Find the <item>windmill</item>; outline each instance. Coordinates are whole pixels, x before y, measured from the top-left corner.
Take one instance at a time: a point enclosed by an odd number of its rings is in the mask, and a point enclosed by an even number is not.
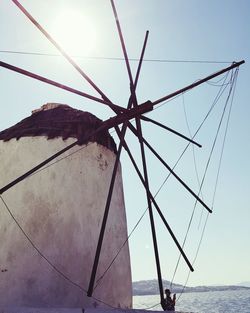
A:
[[[0,66],[8,69],[58,87],[109,107],[115,113],[114,117],[103,122],[101,126],[95,131],[96,133],[114,128],[119,139],[119,143],[115,162],[106,203],[94,260],[91,271],[91,275],[87,292],[88,297],[92,297],[96,278],[96,273],[98,266],[106,227],[117,170],[122,149],[126,151],[145,190],[149,214],[158,280],[161,303],[163,302],[164,295],[160,262],[153,211],[156,210],[181,254],[191,271],[193,271],[193,268],[185,253],[152,194],[148,174],[148,167],[145,152],[145,147],[150,150],[183,187],[209,212],[212,211],[206,204],[175,172],[169,165],[148,142],[143,135],[141,124],[142,121],[157,124],[157,122],[148,117],[143,114],[152,110],[157,105],[204,83],[241,65],[244,61],[234,63],[226,68],[222,70],[196,82],[158,99],[139,104],[137,100],[136,89],[140,74],[141,67],[143,60],[148,38],[148,31],[146,33],[142,50],[135,78],[133,78],[127,51],[114,1],[110,0],[122,48],[129,79],[130,87],[130,97],[126,108],[112,102],[81,68],[62,49],[45,30],[17,0],[12,0],[17,6],[27,17],[47,38],[93,88],[100,96],[96,97],[43,77],[4,62],[0,62]],[[16,179],[1,188],[0,193],[2,194],[62,154],[80,143],[77,141],[51,156]],[[142,166],[143,170],[140,170],[125,138],[127,128],[131,131],[138,140],[140,148]],[[159,127],[163,127],[169,131],[198,146],[201,146],[192,139],[170,128],[158,123]],[[135,118],[136,122],[136,127],[130,121]],[[120,129],[118,125],[122,125]],[[92,134],[87,136],[94,136]]]

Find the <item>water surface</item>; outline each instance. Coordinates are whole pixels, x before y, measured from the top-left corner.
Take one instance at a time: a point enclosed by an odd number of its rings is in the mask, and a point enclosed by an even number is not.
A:
[[[178,293],[177,296],[176,311],[184,312],[205,313],[250,313],[250,290],[246,290],[242,289],[242,290],[215,291],[190,293],[184,293],[179,297]],[[134,308],[142,309],[161,310],[159,303],[159,296],[133,296],[133,302]]]

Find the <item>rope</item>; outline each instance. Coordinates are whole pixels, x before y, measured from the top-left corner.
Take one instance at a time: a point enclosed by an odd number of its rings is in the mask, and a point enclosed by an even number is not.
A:
[[[194,207],[192,212],[191,217],[189,221],[187,229],[182,246],[182,250],[184,248],[187,238],[189,231],[191,227],[192,222],[194,215],[197,203],[197,201],[195,201]],[[198,196],[200,195],[204,181],[207,170],[207,167],[206,169],[203,176],[202,182],[200,183],[197,167],[196,162],[194,151],[193,152],[194,160],[196,173],[199,189]],[[216,96],[214,100],[213,105],[217,104],[219,100],[226,88],[226,87],[223,88],[221,87]],[[177,262],[171,282],[170,286],[170,290],[171,289],[179,265],[181,257],[181,255],[179,255]],[[226,80],[228,75],[226,75],[225,80]],[[212,149],[213,151],[213,148]],[[210,153],[211,155],[211,152]]]
[[[184,63],[215,64],[230,64],[233,62],[231,61],[226,61],[206,60],[180,60],[160,59],[143,59],[144,62],[149,62],[170,63]],[[60,54],[55,54],[36,52],[18,51],[8,50],[0,50],[0,53],[11,54],[28,55],[41,56],[58,57],[62,57],[62,55]],[[124,61],[124,58],[120,57],[112,57],[92,56],[88,56],[74,55],[70,57],[72,57],[85,59],[102,60],[120,61]],[[137,58],[131,58],[127,59],[130,61],[134,61],[138,62],[140,60]]]
[[[149,307],[144,308],[145,310],[149,310],[155,307],[160,305],[160,303],[158,303],[154,305]]]
[[[52,162],[38,170],[32,174],[27,177],[28,178],[48,168],[57,163],[58,163],[63,160],[86,148],[88,148],[86,147],[92,143],[90,142],[88,142],[88,143],[75,151],[70,153],[67,155],[63,157],[57,159],[56,161]]]
[[[186,93],[191,92],[192,89],[190,89],[169,99],[154,107],[154,111],[160,108],[169,102],[170,102],[181,96]],[[221,80],[225,79],[225,81],[229,73],[227,72],[221,79],[213,81],[213,80],[205,82],[208,84],[212,86],[216,86],[221,87],[229,85],[227,84],[221,84],[223,85],[218,84]],[[198,79],[193,82],[194,83],[200,80],[201,79]],[[147,115],[151,112],[146,112],[145,115]]]
[[[228,104],[228,101],[231,94],[232,88],[232,84],[231,87],[229,91],[229,94],[226,101],[223,111],[220,121],[213,144],[209,157],[206,167],[203,177],[199,192],[199,194],[201,190],[204,182],[205,180],[206,175],[208,168],[209,165],[211,160],[212,154],[214,150],[215,145],[217,141],[218,136],[222,121],[224,117],[225,111]],[[183,245],[184,247],[186,239],[193,217],[193,213],[190,221],[190,222],[186,235]],[[197,203],[197,201],[196,200],[194,207],[193,212],[194,213]],[[179,296],[180,297],[183,291],[182,292]],[[183,289],[184,291],[185,285]],[[199,245],[200,246],[201,242]],[[197,257],[196,255],[196,257],[195,260]]]
[[[5,207],[9,214],[16,224],[20,230],[29,242],[31,245],[44,260],[59,274],[65,279],[69,281],[74,285],[81,289],[81,290],[85,292],[87,291],[80,286],[80,285],[72,281],[61,271],[55,266],[52,263],[40,250],[34,243],[31,239],[26,233],[20,224],[17,220],[12,212],[6,202],[3,198],[1,194],[0,197]]]
[[[224,135],[222,148],[220,158],[219,165],[217,173],[215,187],[214,191],[212,204],[212,208],[214,207],[214,203],[216,191],[217,189],[218,179],[220,171],[221,166],[221,162],[224,150],[225,143],[226,137],[228,131],[228,127],[231,114],[231,112],[233,101],[236,85],[238,74],[238,69],[236,69],[236,73],[234,79],[235,80],[233,90],[229,112],[227,120],[226,127]],[[204,235],[205,230],[207,223],[209,214],[207,213],[205,222],[203,228],[201,236],[197,249],[192,265],[196,262],[201,245]],[[185,287],[186,286],[190,276],[191,272],[189,271],[184,285],[182,290],[177,300],[178,301],[184,291]]]
[[[239,69],[237,68],[235,72],[235,78],[234,76],[235,82],[232,94],[230,106],[227,120],[226,125],[226,127],[223,140],[221,153],[219,161],[219,165],[216,177],[215,187],[212,202],[212,207],[214,206],[216,190],[217,190],[218,181],[221,167],[222,160],[225,144],[227,134],[228,130],[231,113],[232,109],[233,101],[235,93],[236,86],[238,75]]]
[[[222,85],[219,86],[224,87],[225,87],[221,93],[221,95],[219,90],[219,93],[217,95],[217,102],[222,95],[226,89],[226,88],[232,81],[232,79],[229,79],[231,80],[227,83],[225,83],[225,80]],[[198,228],[199,230],[201,223],[202,219],[204,211],[205,210],[201,210],[200,219],[199,218]],[[229,72],[227,72],[226,79],[229,74]],[[220,90],[222,90],[221,88]]]
[[[70,279],[65,273],[60,270],[46,257],[32,240],[27,234],[14,215],[10,209],[6,202],[3,198],[1,194],[0,196],[0,200],[1,199],[7,211],[18,227],[28,241],[31,245],[37,252],[44,261],[55,271],[65,280],[82,291],[86,294],[87,294],[87,290],[85,289],[79,284]],[[91,297],[93,299],[110,307],[111,308],[115,308],[115,307],[105,302],[104,301],[93,296]]]
[[[199,177],[197,164],[196,159],[194,145],[192,145],[192,151],[194,163],[195,170],[197,182],[198,184],[199,187],[200,185],[200,181]],[[190,137],[192,137],[192,134],[188,120],[185,104],[184,99],[184,93],[182,96],[183,111],[184,110],[185,119],[189,134]],[[203,201],[204,198],[202,192],[201,193],[201,197]]]
[[[231,84],[229,83],[231,82],[226,83],[226,79],[228,76],[229,72],[226,73],[220,78],[216,80],[212,80],[205,82],[208,84],[212,86],[222,87],[223,86]],[[223,83],[222,84],[218,84],[221,82],[223,81]]]
[[[111,267],[120,253],[123,248],[128,241],[130,237],[141,221],[142,219],[145,215],[148,209],[148,207],[143,213],[142,215],[137,222],[133,228],[129,235],[124,242],[112,260],[109,265],[103,273],[97,280],[94,289],[95,290],[100,283],[102,279],[103,279],[105,275]]]
[[[227,120],[227,122],[221,152],[219,164],[217,174],[215,187],[213,197],[213,203],[214,205],[214,200],[217,189],[218,179],[220,171],[221,165],[222,156],[224,151],[225,144],[225,139],[228,131],[228,127],[231,113],[231,111],[234,95],[238,73],[238,69],[236,69],[234,73],[232,70],[231,85],[229,91],[222,114],[213,144],[208,161],[206,167],[202,182],[201,189],[203,184],[205,177],[212,155],[215,145],[216,144],[219,132],[228,104],[230,98],[231,96],[231,102]],[[207,214],[204,226],[202,232],[200,240],[196,252],[195,257],[192,263],[193,266],[198,256],[198,254],[204,235],[204,234],[208,219],[208,214]],[[190,273],[191,273],[189,270],[188,275],[182,290],[178,297],[177,301],[178,301],[183,293],[189,279]],[[196,200],[195,205],[195,207],[197,202]]]

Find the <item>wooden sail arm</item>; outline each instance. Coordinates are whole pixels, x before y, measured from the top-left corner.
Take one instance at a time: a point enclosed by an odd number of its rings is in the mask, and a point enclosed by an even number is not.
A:
[[[153,213],[151,199],[150,200],[149,182],[148,175],[146,158],[143,138],[142,134],[141,121],[139,117],[136,117],[136,123],[137,135],[139,142],[140,146],[143,171],[145,186],[146,195],[148,206],[152,238],[153,242],[155,259],[156,267],[157,271],[158,281],[161,303],[164,301],[164,297],[162,277],[161,270],[159,254],[157,239],[156,233]],[[118,32],[124,56],[128,74],[130,85],[130,89],[132,101],[134,108],[138,107],[138,104],[136,94],[136,87],[134,83],[130,66],[127,53],[125,44],[118,16],[114,2],[114,0],[110,0],[116,22]]]
[[[142,137],[142,139],[145,144],[151,151],[159,160],[170,172],[184,187],[186,189],[195,197],[197,201],[203,205],[207,210],[210,213],[212,213],[212,210],[201,200],[187,184],[176,174],[166,162],[147,141],[146,139]],[[131,129],[136,136],[138,136],[137,131],[133,125],[132,124],[132,129]]]
[[[111,103],[107,101],[88,94],[68,86],[55,81],[39,75],[16,66],[0,61],[0,66],[7,69],[21,74],[43,82],[54,86],[67,91],[81,96],[89,99],[106,105],[110,107],[115,111],[125,111],[125,109],[124,108],[114,104],[109,104]]]
[[[110,207],[113,190],[120,156],[123,146],[121,140],[124,140],[126,131],[128,126],[129,120],[127,120],[123,123],[121,132],[117,126],[115,127],[117,134],[120,138],[120,141],[113,170],[109,188],[108,195],[105,206],[103,218],[97,244],[94,260],[91,272],[89,284],[87,294],[90,298],[92,296],[94,289],[95,279],[100,257],[105,230],[108,216]],[[136,87],[140,72],[143,59],[148,38],[148,31],[146,34],[143,45],[138,66],[136,74],[135,82],[134,86]],[[133,102],[133,98],[131,94],[128,102],[127,109],[131,109]]]
[[[169,131],[170,132],[171,132],[180,137],[196,145],[200,148],[203,147],[200,144],[193,140],[178,132],[173,129],[162,124],[152,119],[145,116],[141,116],[141,119],[145,121],[150,122],[164,129]]]

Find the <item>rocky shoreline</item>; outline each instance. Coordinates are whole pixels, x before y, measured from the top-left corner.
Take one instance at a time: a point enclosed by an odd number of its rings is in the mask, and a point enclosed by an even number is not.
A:
[[[133,282],[133,294],[134,296],[143,295],[154,295],[159,294],[158,283],[159,282],[155,279],[153,280],[145,280],[141,281]],[[190,292],[200,292],[217,291],[236,290],[245,289],[249,289],[250,291],[250,287],[242,286],[238,285],[208,286],[204,286],[189,287],[185,287],[185,293]],[[172,284],[172,293],[178,293],[182,292],[183,288],[183,285],[179,284]],[[167,288],[169,287],[170,283],[169,281],[165,280],[163,280],[163,285]]]

